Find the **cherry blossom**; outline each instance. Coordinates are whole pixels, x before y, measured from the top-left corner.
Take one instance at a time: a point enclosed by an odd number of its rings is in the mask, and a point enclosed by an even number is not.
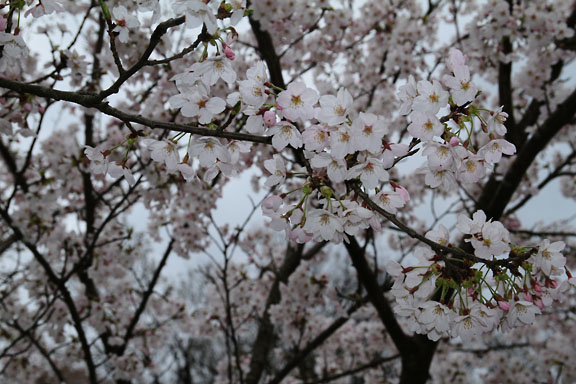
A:
[[[4,32],[0,32],[0,45],[3,49],[3,54],[0,58],[0,71],[4,72],[10,67],[14,66],[18,66],[18,62],[25,57],[28,53],[28,48],[22,37],[23,36],[9,34]]]
[[[441,86],[440,82],[436,81],[432,83],[422,80],[417,83],[418,96],[414,97],[412,109],[431,114],[437,114],[441,108],[445,107],[448,103],[448,98],[449,94]]]
[[[304,229],[309,233],[314,234],[315,237],[324,240],[339,242],[342,240],[342,233],[344,229],[341,218],[332,213],[323,209],[316,209],[309,211]]]
[[[166,165],[166,169],[170,172],[176,170],[177,164],[179,161],[179,154],[177,148],[176,143],[169,140],[165,140],[159,141],[152,139],[143,139],[142,142],[148,149],[150,151],[150,155],[152,159],[158,162],[164,163]]]
[[[453,68],[453,76],[445,75],[443,79],[444,84],[451,89],[451,95],[455,104],[459,106],[463,105],[474,100],[477,92],[476,86],[472,83],[469,68],[464,65],[459,65],[454,67]]]
[[[550,276],[560,274],[566,262],[565,257],[560,253],[565,247],[565,243],[561,241],[551,243],[547,238],[538,246],[538,253],[533,258],[534,266],[542,271],[546,276]]]
[[[170,98],[169,103],[175,108],[180,108],[183,115],[187,117],[198,117],[198,121],[202,124],[206,124],[210,123],[214,116],[224,110],[226,106],[226,102],[218,97],[210,97],[208,93],[208,89],[203,86],[199,85],[194,87],[182,86],[182,93],[181,93]]]
[[[266,180],[265,185],[269,187],[276,185],[283,182],[286,177],[286,168],[281,156],[277,154],[272,157],[274,158],[264,161],[264,166],[272,175]]]
[[[440,136],[444,131],[444,126],[440,122],[434,115],[419,111],[415,111],[410,115],[412,120],[412,121],[408,127],[408,132],[413,136],[422,140],[426,140],[427,141],[431,140],[436,136]]]
[[[509,155],[513,155],[516,151],[516,147],[512,144],[505,140],[500,139],[498,140],[493,140],[488,143],[482,147],[478,150],[478,154],[483,157],[485,161],[492,164],[499,162],[503,154]]]
[[[351,126],[353,146],[358,150],[366,150],[375,154],[381,151],[381,141],[383,136],[387,131],[383,120],[378,118],[375,114],[360,112],[359,116],[354,120]]]
[[[286,91],[279,92],[277,100],[278,105],[281,109],[283,116],[292,121],[303,120],[307,120],[314,117],[314,106],[318,100],[319,97],[317,92],[313,89],[307,88],[305,84],[300,82],[290,83]]]
[[[178,13],[185,13],[186,17],[186,28],[195,28],[200,26],[204,23],[205,24],[209,34],[214,34],[218,28],[216,16],[208,3],[201,0],[174,0],[174,11]]]
[[[114,30],[120,33],[118,37],[121,42],[127,43],[129,39],[129,30],[139,27],[140,23],[137,17],[133,15],[128,13],[127,9],[123,5],[119,5],[112,10],[113,15],[115,24]]]
[[[316,116],[318,120],[332,126],[340,124],[345,122],[348,114],[348,109],[352,107],[353,100],[349,91],[343,88],[338,91],[337,96],[329,95],[325,95],[319,98],[320,108],[316,110]]]
[[[281,150],[288,145],[292,146],[294,148],[299,148],[303,145],[302,136],[301,134],[294,125],[286,121],[282,121],[277,123],[277,125],[269,130],[269,133],[273,135],[272,139],[272,143],[273,147],[277,150]]]
[[[234,83],[236,79],[236,73],[232,67],[231,60],[224,55],[217,56],[214,56],[209,58],[204,61],[193,64],[190,71],[193,73],[194,77],[199,79],[207,86],[213,86],[221,77],[226,83],[230,84]],[[242,87],[240,91],[242,92]]]

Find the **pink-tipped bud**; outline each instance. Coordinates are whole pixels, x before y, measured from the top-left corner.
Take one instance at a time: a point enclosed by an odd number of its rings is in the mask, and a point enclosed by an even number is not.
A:
[[[398,193],[398,195],[402,200],[402,201],[406,203],[410,201],[410,195],[408,191],[403,187],[398,185],[396,189]]]
[[[226,56],[229,60],[234,60],[235,58],[235,54],[232,50],[227,44],[223,44],[223,51]]]
[[[533,286],[534,290],[539,293],[543,292],[542,291],[542,287],[537,283],[534,283]]]
[[[505,311],[508,311],[510,308],[510,303],[505,301],[497,301],[499,308]]]
[[[454,136],[452,136],[449,141],[450,146],[454,147],[460,144],[460,139],[458,137]]]
[[[544,304],[540,298],[539,298],[535,300],[534,303],[541,311],[544,307]]]
[[[532,304],[533,300],[532,295],[525,293],[523,295],[523,299],[528,302],[531,302]]]
[[[276,104],[276,109],[278,110],[282,110],[283,108],[278,104]]]
[[[275,112],[269,110],[264,112],[263,117],[264,123],[265,123],[267,127],[272,127],[276,125],[277,119]]]
[[[474,289],[470,287],[469,289],[468,287],[467,293],[468,291],[468,295],[473,295],[475,291]]]
[[[554,289],[559,285],[557,281],[553,280],[551,280],[550,283],[553,289]]]

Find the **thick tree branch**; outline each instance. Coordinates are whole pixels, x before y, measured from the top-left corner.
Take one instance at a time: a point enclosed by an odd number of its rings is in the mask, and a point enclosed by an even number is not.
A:
[[[252,30],[258,43],[258,52],[262,58],[266,63],[268,67],[271,82],[275,85],[281,88],[287,88],[283,77],[280,60],[280,56],[276,54],[275,47],[270,34],[266,31],[262,29],[260,22],[251,16],[249,19]]]
[[[526,139],[526,133],[517,129],[515,118],[515,113],[513,101],[513,91],[511,78],[512,70],[512,61],[504,62],[500,61],[498,71],[498,81],[499,103],[503,107],[503,111],[508,114],[505,124],[507,131],[505,139],[514,144],[517,148],[521,147]],[[502,40],[502,46],[503,50],[502,54],[507,55],[512,53],[512,44],[509,37],[505,36]]]
[[[7,146],[6,147],[1,139],[0,142],[0,153],[8,169],[14,178],[14,182],[15,186],[19,186],[24,192],[28,192],[28,185],[26,179],[21,172],[18,171],[15,159]]]
[[[377,311],[379,317],[393,341],[400,354],[404,356],[409,356],[415,347],[414,343],[404,332],[397,321],[393,311],[382,290],[378,283],[377,278],[365,258],[364,251],[355,238],[350,238],[348,243],[344,243],[353,265],[356,270],[358,275],[358,279],[366,291],[369,300]]]

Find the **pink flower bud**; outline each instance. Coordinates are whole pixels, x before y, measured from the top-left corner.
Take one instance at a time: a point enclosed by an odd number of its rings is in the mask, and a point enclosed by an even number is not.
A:
[[[496,302],[498,303],[499,308],[505,311],[508,311],[510,308],[510,304],[509,302],[501,301]]]
[[[532,295],[525,293],[523,295],[523,299],[528,302],[533,302],[533,300]]]
[[[460,139],[458,137],[454,136],[452,136],[449,141],[450,146],[454,147],[460,144]]]
[[[32,106],[28,103],[24,104],[24,110],[28,112],[30,112],[32,110]]]
[[[533,286],[534,290],[539,293],[543,292],[542,291],[542,287],[537,283],[534,283]]]
[[[264,112],[263,117],[264,123],[269,127],[273,127],[275,124],[276,126],[277,118],[275,112],[269,110]]]
[[[553,289],[554,289],[558,286],[558,282],[554,280],[551,280],[550,283]]]
[[[544,307],[544,304],[541,299],[538,298],[538,299],[534,301],[534,303],[541,311]]]
[[[228,45],[224,43],[223,46],[223,51],[226,56],[229,60],[234,60],[235,58],[235,54],[232,50]]]
[[[403,187],[401,186],[397,186],[396,190],[398,191],[398,196],[406,203],[410,201],[410,195],[408,191]]]

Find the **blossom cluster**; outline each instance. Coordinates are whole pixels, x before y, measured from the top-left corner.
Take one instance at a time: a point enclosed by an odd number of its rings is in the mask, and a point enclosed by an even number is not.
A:
[[[576,281],[564,267],[567,259],[560,253],[566,245],[560,241],[552,242],[545,240],[533,247],[513,248],[509,240],[509,233],[500,222],[487,220],[483,211],[477,211],[471,219],[463,215],[459,215],[457,228],[473,246],[477,260],[472,261],[465,258],[449,258],[438,254],[428,247],[419,246],[414,253],[417,259],[414,265],[404,267],[395,261],[389,261],[386,267],[389,274],[396,279],[391,291],[397,302],[396,313],[405,319],[410,329],[414,332],[427,335],[432,341],[445,337],[460,337],[464,342],[498,327],[506,329],[534,323],[535,317],[562,295]],[[426,233],[427,238],[445,246],[451,246],[447,229],[441,224],[437,230]],[[568,278],[563,277],[565,270]]]
[[[515,146],[502,138],[507,133],[504,124],[508,115],[500,109],[495,111],[481,109],[473,104],[479,92],[471,77],[464,55],[458,49],[451,49],[446,65],[451,73],[443,76],[443,82],[422,80],[417,83],[411,75],[408,82],[399,89],[399,97],[402,101],[401,113],[410,115],[411,122],[407,129],[412,136],[421,140],[424,147],[423,153],[428,161],[424,170],[426,184],[433,188],[442,185],[447,188],[455,187],[457,181],[467,184],[478,182],[486,175],[486,171],[501,160],[503,154],[512,156],[516,151]],[[477,149],[472,141],[476,134],[481,134],[489,141]],[[444,118],[438,119],[437,114],[443,110],[450,110]],[[481,127],[480,131],[474,129],[474,123],[477,118]],[[441,138],[440,142],[434,138]]]

